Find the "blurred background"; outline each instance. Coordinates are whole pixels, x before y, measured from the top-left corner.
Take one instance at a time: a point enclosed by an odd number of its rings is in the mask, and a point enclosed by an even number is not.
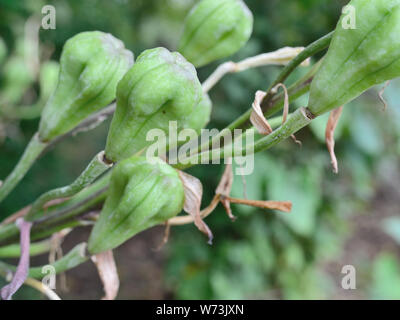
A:
[[[116,250],[115,255],[121,282],[119,299],[385,299],[400,299],[400,105],[400,80],[390,82],[384,95],[389,107],[385,111],[377,95],[382,86],[369,91],[346,107],[336,132],[336,152],[339,163],[339,175],[333,175],[324,141],[326,115],[316,120],[296,136],[304,143],[301,149],[289,139],[270,150],[256,155],[254,174],[245,177],[247,198],[263,200],[289,200],[293,202],[293,213],[287,214],[234,205],[232,210],[238,219],[232,224],[221,206],[206,220],[215,237],[212,247],[193,225],[172,228],[168,243],[159,251],[155,250],[163,240],[164,228],[157,227],[139,234]],[[113,33],[137,56],[145,49],[160,46],[175,50],[185,16],[196,0],[60,0],[56,1],[28,0],[0,0],[0,179],[4,178],[13,168],[37,127],[40,111],[55,85],[58,69],[57,63],[65,40],[82,31],[97,30]],[[229,60],[238,61],[244,58],[288,46],[305,46],[334,29],[342,8],[348,1],[330,0],[245,0],[255,17],[253,36],[247,45]],[[11,195],[0,206],[1,219],[32,202],[37,196],[48,189],[70,183],[84,168],[88,162],[104,145],[109,124],[108,120],[94,130],[65,140],[41,158]],[[265,90],[279,71],[281,67],[264,67],[227,76],[209,93],[213,102],[212,122],[207,127],[221,129],[250,107],[256,90]],[[66,288],[56,290],[64,299],[98,299],[103,296],[101,283],[93,264],[89,262],[66,273]],[[211,199],[223,170],[221,165],[193,167],[189,172],[202,180],[205,193],[203,206]],[[56,7],[56,29],[35,31],[35,25],[42,20],[41,8],[48,3]],[[357,272],[357,290],[342,290],[342,268],[346,265],[353,265]],[[65,252],[88,237],[90,230],[83,228],[69,234],[62,245]],[[15,298],[42,299],[42,295],[25,286]],[[198,70],[201,82],[223,61],[219,61]],[[235,177],[233,196],[242,197],[244,188],[241,177]],[[292,108],[308,104],[306,96],[290,104]],[[289,83],[304,74],[308,69],[303,67],[290,77]],[[45,255],[33,259],[32,266],[47,263]],[[36,53],[35,44],[38,40],[40,50]]]

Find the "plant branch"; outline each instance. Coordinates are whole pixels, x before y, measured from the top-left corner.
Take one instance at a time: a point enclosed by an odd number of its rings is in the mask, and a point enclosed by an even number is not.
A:
[[[7,196],[15,187],[22,179],[33,164],[48,145],[47,143],[41,142],[37,132],[32,138],[30,142],[24,152],[18,163],[11,173],[6,179],[0,186],[0,202],[4,200]]]
[[[25,219],[28,221],[32,221],[40,217],[39,211],[43,208],[45,204],[52,200],[69,197],[76,194],[89,185],[96,179],[106,171],[114,164],[104,161],[104,151],[100,151],[92,160],[87,167],[75,181],[70,185],[48,191],[38,198],[33,204],[30,210]],[[46,211],[41,211],[42,216]]]
[[[235,73],[244,71],[251,68],[259,67],[269,65],[286,65],[302,51],[305,47],[299,47],[295,48],[289,47],[285,47],[280,49],[273,52],[268,53],[264,53],[256,56],[247,58],[241,61],[236,63],[231,61],[223,63],[204,81],[202,85],[204,94],[206,93],[228,73]],[[308,65],[309,61],[307,61],[304,66]]]
[[[60,259],[56,261],[50,265],[54,268],[55,274],[61,273],[71,269],[87,261],[89,258],[86,252],[87,243],[80,243],[74,247],[71,251]],[[30,268],[28,273],[29,277],[36,279],[41,279],[47,275],[45,271],[47,265],[43,266]],[[5,273],[15,272],[16,268],[13,266],[0,261],[0,272]]]
[[[188,157],[179,159],[180,163],[173,165],[176,168],[182,170],[201,163],[215,163],[215,161],[224,158],[230,158],[236,156],[244,156],[269,149],[287,138],[305,126],[309,124],[314,117],[311,114],[306,108],[299,108],[293,113],[291,115],[285,123],[268,135],[260,139],[251,145],[242,146],[238,147],[230,145],[196,154]]]
[[[19,244],[11,244],[11,245],[0,247],[0,258],[17,258],[20,256],[21,252],[21,248]],[[39,255],[45,253],[49,251],[51,247],[51,240],[47,239],[30,245],[30,256],[34,256]]]

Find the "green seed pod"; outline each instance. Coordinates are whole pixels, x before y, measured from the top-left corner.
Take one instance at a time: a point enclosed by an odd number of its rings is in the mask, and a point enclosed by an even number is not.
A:
[[[109,132],[105,151],[107,159],[116,162],[133,155],[150,145],[153,141],[146,141],[146,136],[151,129],[162,129],[167,136],[169,129],[169,121],[177,121],[178,130],[185,128],[195,107],[199,104],[202,96],[202,89],[195,68],[189,63],[177,52],[172,53],[163,47],[147,50],[140,55],[134,65],[123,78],[118,85],[117,92],[117,106]]]
[[[208,95],[209,94],[204,93],[200,102],[194,109],[189,118],[187,124],[187,128],[189,128],[194,129],[199,135],[201,130],[201,129],[205,128],[208,123],[210,120],[211,113],[212,109],[212,102]]]
[[[68,40],[64,46],[60,61],[60,73],[57,88],[47,103],[43,111],[39,129],[39,134],[41,141],[48,141],[67,132],[72,129],[93,112],[100,110],[115,99],[117,83],[133,63],[133,56],[131,52],[125,49],[123,43],[110,34],[95,31],[81,33]]]
[[[216,60],[227,57],[233,54],[243,47],[250,37],[252,32],[253,24],[253,17],[251,12],[242,0],[202,0],[191,10],[186,19],[183,34],[180,40],[178,51],[189,61],[197,67],[200,67]]]
[[[151,227],[162,223],[175,216],[182,210],[184,203],[184,188],[177,171],[157,157],[148,159],[135,156],[119,162],[113,170],[106,200],[98,221],[96,223],[90,237],[88,247],[90,253],[94,254],[115,248],[136,234]]]
[[[348,14],[343,14],[339,21],[328,52],[312,83],[310,91],[309,110],[316,116],[348,103],[373,86],[400,76],[400,0],[353,0],[348,4],[353,6],[356,17],[356,25],[354,29],[345,29]]]

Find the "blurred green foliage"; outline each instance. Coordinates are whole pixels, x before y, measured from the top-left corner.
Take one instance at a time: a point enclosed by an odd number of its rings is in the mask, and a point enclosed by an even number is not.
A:
[[[255,155],[255,173],[245,177],[245,185],[239,176],[235,176],[233,196],[263,200],[291,200],[294,208],[290,214],[280,213],[233,205],[233,210],[238,219],[232,224],[220,206],[206,221],[215,234],[214,246],[208,246],[203,236],[191,225],[173,229],[171,238],[166,248],[168,257],[165,269],[165,284],[176,299],[243,299],[254,298],[321,299],[335,297],[391,299],[400,298],[399,240],[400,236],[398,199],[380,195],[379,188],[384,185],[400,189],[399,171],[400,139],[400,80],[390,83],[384,94],[389,106],[385,113],[378,97],[378,87],[345,107],[340,123],[336,131],[336,152],[339,163],[339,176],[332,175],[324,140],[327,115],[314,120],[309,128],[302,130],[297,136],[303,143],[301,149],[289,139],[268,152]],[[40,9],[45,4],[53,4],[57,11],[57,30],[40,30],[41,60],[58,60],[64,41],[78,32],[90,30],[106,31],[123,40],[136,57],[145,49],[160,46],[175,50],[184,17],[195,1],[185,0],[84,0],[26,1],[0,0],[0,35],[6,46],[0,45],[0,100],[7,94],[10,80],[16,90],[10,103],[15,107],[34,103],[40,91],[38,79],[27,76],[20,80],[27,69],[6,74],[13,63],[25,63],[18,47],[24,37],[24,22],[33,15],[41,18]],[[286,46],[305,46],[334,28],[345,1],[317,0],[246,0],[255,17],[253,36],[245,47],[232,57],[233,61]],[[103,147],[109,121],[90,132],[64,141],[43,157],[9,198],[0,205],[0,216],[4,217],[35,199],[44,190],[70,182],[83,168],[93,155]],[[265,67],[227,76],[209,93],[214,105],[210,128],[222,128],[250,107],[256,90],[265,89],[281,69],[277,67]],[[37,126],[37,120],[22,121],[3,119],[0,123],[0,177],[4,177],[11,170]],[[204,187],[204,206],[211,199],[223,170],[222,166],[199,166],[188,171],[202,180]],[[340,287],[342,265],[353,264],[357,270],[357,291],[348,293]],[[362,230],[357,222],[367,219],[384,240],[380,247],[389,249],[371,253],[369,247],[358,243],[375,243],[374,235]],[[219,61],[197,71],[202,81],[217,67]],[[289,82],[299,78],[308,68],[295,71]],[[307,103],[307,96],[290,105],[297,108]],[[398,204],[387,208],[390,201]]]

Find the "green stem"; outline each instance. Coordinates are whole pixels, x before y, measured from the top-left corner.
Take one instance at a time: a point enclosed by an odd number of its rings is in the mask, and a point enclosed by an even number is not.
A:
[[[200,145],[197,149],[197,153],[201,152],[202,150],[211,148],[214,144],[219,142],[224,139],[225,136],[229,136],[233,130],[239,127],[243,124],[243,121],[247,121],[250,117],[252,109],[250,109],[227,127],[222,130],[208,141]],[[307,74],[306,80],[301,79],[302,81],[297,82],[292,86],[288,90],[289,98],[292,102],[296,100],[305,94],[309,91],[310,85],[309,75]],[[284,104],[284,94],[280,94],[271,102],[275,111],[282,109]],[[272,118],[267,120],[273,128],[279,125],[282,121],[282,116]]]
[[[40,141],[38,133],[36,133],[32,138],[17,165],[9,175],[0,187],[0,202],[4,200],[7,196],[17,185],[21,181],[33,164],[35,162],[47,145],[48,144]]]
[[[72,196],[76,194],[92,183],[96,179],[111,167],[114,164],[104,161],[104,151],[100,151],[92,160],[86,168],[76,180],[70,185],[55,189],[49,191],[40,196],[33,204],[29,212],[25,218],[26,221],[33,221],[38,218],[46,212],[44,211],[40,211],[44,206],[48,202],[55,199],[59,199],[68,197]]]
[[[76,246],[66,255],[52,264],[39,267],[34,267],[29,269],[29,274],[28,276],[32,278],[41,279],[47,275],[51,274],[51,270],[45,267],[49,266],[53,267],[55,274],[61,273],[71,269],[87,261],[89,258],[86,253],[87,243],[81,243]],[[5,275],[10,272],[14,272],[16,268],[15,267],[0,261],[0,274]]]
[[[308,58],[325,49],[329,46],[333,36],[334,32],[333,31],[328,34],[320,38],[308,46],[286,65],[276,79],[272,82],[267,91],[269,94],[273,88],[280,83],[284,82],[294,70],[296,68]]]
[[[47,208],[48,213],[38,220],[34,222],[31,232],[31,240],[35,240],[42,239],[65,228],[69,228],[82,225],[82,221],[79,220],[79,216],[83,215],[89,210],[105,200],[108,183],[111,175],[107,173],[93,184],[82,191],[70,199],[62,203]],[[15,223],[0,226],[0,245],[6,245],[18,242],[19,231]]]
[[[19,244],[11,244],[11,245],[0,247],[0,258],[17,258],[19,257],[21,252]],[[51,246],[50,240],[46,240],[35,243],[30,244],[30,256],[34,256],[39,255],[45,253],[49,251]]]
[[[215,163],[215,161],[224,158],[229,158],[237,156],[243,156],[252,154],[269,149],[287,138],[310,123],[312,119],[312,117],[306,108],[298,108],[294,113],[292,113],[285,123],[268,135],[258,140],[254,144],[236,147],[231,144],[218,149],[214,149],[190,156],[181,160],[181,162],[173,166],[176,168],[182,170],[201,163]]]
[[[282,108],[283,104],[279,107],[275,104],[271,104],[272,96],[271,90],[278,84],[284,82],[294,70],[296,68],[307,59],[319,52],[327,48],[329,45],[333,36],[333,31],[312,43],[308,46],[287,65],[283,68],[281,72],[275,80],[271,84],[267,90],[267,95],[263,100],[261,104],[262,109],[264,112],[265,117],[269,117],[278,111]],[[249,120],[251,113],[252,109],[249,110],[230,124],[227,128],[231,130],[244,126]],[[305,85],[309,84],[306,80]],[[298,84],[296,82],[295,86]],[[294,86],[290,87],[293,88]]]

